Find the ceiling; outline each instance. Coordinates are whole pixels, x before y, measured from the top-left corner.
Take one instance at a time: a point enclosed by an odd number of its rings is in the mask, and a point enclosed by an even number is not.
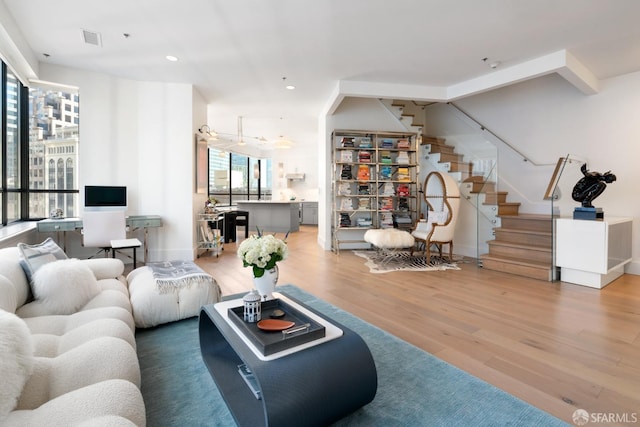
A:
[[[242,116],[244,136],[262,136],[271,142],[282,136],[296,144],[316,143],[318,117],[332,97],[339,82],[374,82],[448,88],[565,49],[599,80],[640,70],[640,1],[634,0],[301,0],[121,0],[98,1],[76,0],[2,0],[38,61],[79,68],[137,80],[193,84],[209,105],[209,126],[219,132],[237,135],[238,116]],[[101,46],[86,44],[81,30],[100,33]],[[166,54],[178,57],[177,63],[166,60]],[[295,90],[284,89],[287,84],[295,85]]]

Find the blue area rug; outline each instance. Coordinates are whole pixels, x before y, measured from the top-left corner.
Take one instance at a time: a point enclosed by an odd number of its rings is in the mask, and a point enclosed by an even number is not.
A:
[[[283,285],[276,289],[303,302],[361,335],[371,350],[378,372],[378,390],[374,401],[340,421],[335,426],[538,426],[567,426],[562,421],[435,357],[338,308],[327,303],[292,285]],[[148,426],[236,426],[202,359],[200,353],[197,317],[135,332],[142,375],[142,391],[146,405]]]

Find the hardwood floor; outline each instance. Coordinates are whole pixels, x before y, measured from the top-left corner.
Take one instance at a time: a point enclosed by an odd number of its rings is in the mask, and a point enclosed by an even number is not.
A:
[[[460,264],[461,271],[369,273],[362,259],[343,249],[338,256],[317,246],[317,228],[303,225],[300,232],[292,233],[287,240],[290,251],[288,259],[280,263],[280,284],[291,283],[377,326],[571,424],[573,411],[583,409],[590,413],[613,413],[619,419],[640,422],[640,281],[640,276],[625,275],[602,290],[559,282],[551,283],[478,268],[473,260]],[[243,267],[236,254],[237,244],[227,244],[220,258],[204,253],[196,262],[216,278],[225,295],[249,291],[252,287],[251,270]]]

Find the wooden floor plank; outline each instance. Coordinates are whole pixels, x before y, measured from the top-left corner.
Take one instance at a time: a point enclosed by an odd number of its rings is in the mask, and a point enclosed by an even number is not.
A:
[[[640,412],[640,276],[625,275],[601,290],[560,282],[545,282],[479,268],[473,260],[464,260],[457,271],[370,273],[364,259],[345,249],[338,255],[321,249],[317,243],[317,228],[303,225],[300,231],[288,236],[289,258],[279,264],[279,284],[291,283],[436,356],[546,411],[571,424],[573,411],[583,408],[589,412],[625,413]],[[236,255],[237,243],[226,244],[222,255],[218,258],[205,254],[197,260],[198,264],[216,278],[225,295],[246,292],[252,289],[251,269],[244,267]]]

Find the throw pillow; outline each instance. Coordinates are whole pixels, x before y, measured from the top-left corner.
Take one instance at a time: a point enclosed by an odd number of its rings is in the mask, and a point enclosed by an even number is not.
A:
[[[33,371],[33,344],[30,332],[24,321],[12,313],[0,309],[0,378],[2,378],[2,385],[0,389],[0,420],[10,413],[16,406],[25,384]]]
[[[78,259],[67,259],[51,262],[42,266],[35,272],[32,285],[35,299],[47,307],[50,314],[71,314],[76,312],[85,305],[100,292],[98,282],[90,268]]]
[[[29,281],[32,282],[34,273],[41,267],[46,264],[58,260],[67,259],[68,257],[61,248],[57,245],[53,239],[49,237],[42,243],[34,245],[30,245],[23,243],[18,243],[17,247],[18,247],[20,254],[20,263]]]

